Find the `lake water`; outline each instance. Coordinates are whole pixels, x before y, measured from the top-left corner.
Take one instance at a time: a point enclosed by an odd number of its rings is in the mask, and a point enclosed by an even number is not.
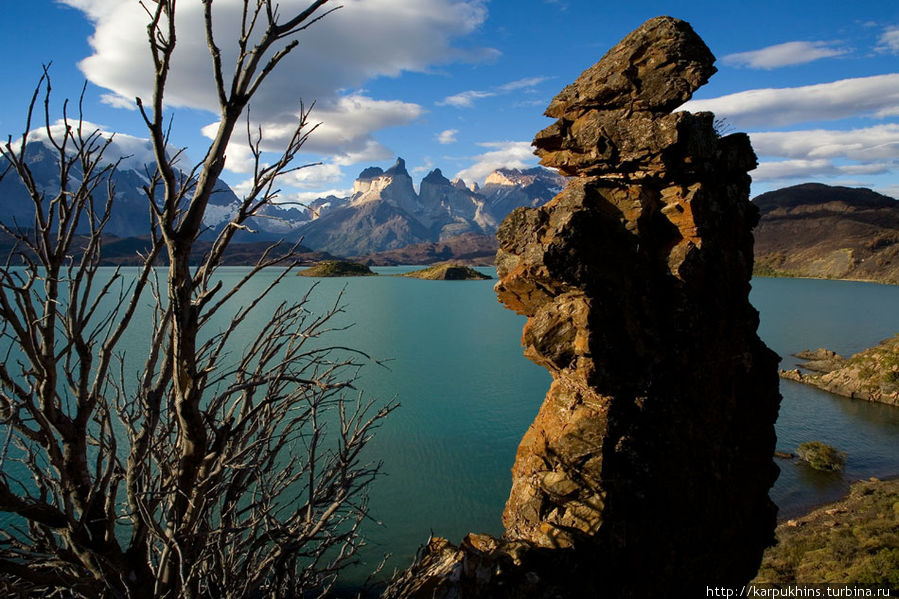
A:
[[[386,399],[396,398],[401,405],[379,432],[373,446],[384,461],[385,477],[378,481],[372,495],[371,514],[383,525],[368,527],[370,558],[390,551],[389,569],[404,567],[431,532],[457,542],[468,532],[502,533],[500,516],[511,485],[510,468],[521,437],[538,410],[551,380],[547,372],[525,359],[519,342],[525,319],[500,306],[491,287],[496,281],[444,282],[388,277],[320,280],[316,295],[326,299],[345,287],[348,318],[357,324],[347,332],[347,342],[380,358],[391,357],[390,370],[372,367],[362,376],[365,391]],[[795,462],[778,460],[782,473],[771,494],[785,519],[806,511],[812,506],[839,498],[854,479],[899,475],[899,408],[843,398],[785,380],[780,387],[784,397],[777,426],[778,448],[792,452],[802,441],[821,440],[849,453],[846,469],[842,474],[820,473]],[[792,368],[797,361],[791,353],[824,346],[846,355],[858,352],[899,331],[899,287],[853,282],[790,279],[755,279],[751,299],[761,314],[760,336],[783,358],[783,367]],[[299,291],[312,283],[301,278],[288,283]],[[409,269],[393,267],[375,269],[389,275]]]
[[[430,281],[393,277],[370,277],[318,280],[289,276],[273,297],[259,307],[250,326],[263,327],[268,309],[281,298],[299,298],[315,283],[311,308],[325,309],[343,289],[346,309],[338,324],[354,324],[349,329],[333,333],[331,343],[363,350],[377,359],[390,359],[386,368],[373,364],[364,369],[359,386],[368,395],[402,404],[385,422],[372,443],[372,455],[382,459],[384,475],[373,486],[369,514],[380,523],[365,525],[369,545],[363,554],[364,563],[350,574],[350,582],[391,552],[386,572],[405,567],[431,532],[457,542],[468,532],[501,533],[500,516],[511,485],[510,471],[518,443],[535,415],[551,381],[546,371],[524,359],[519,341],[525,319],[500,306],[492,289],[494,281]],[[849,453],[846,471],[841,474],[821,474],[794,462],[778,460],[783,471],[771,494],[781,508],[781,517],[789,517],[842,495],[853,479],[899,475],[899,409],[840,397],[784,380],[780,387],[784,398],[777,427],[779,449],[791,451],[802,441],[821,440]],[[793,352],[825,346],[849,356],[899,331],[899,287],[847,282],[786,279],[755,279],[751,299],[761,314],[760,336],[783,357],[786,369],[794,366]],[[242,294],[243,302],[257,294],[277,273],[264,271]],[[221,270],[225,285],[239,279],[246,269],[235,267]],[[146,337],[137,336],[129,351],[140,357]],[[408,269],[395,267],[375,269],[387,275]]]

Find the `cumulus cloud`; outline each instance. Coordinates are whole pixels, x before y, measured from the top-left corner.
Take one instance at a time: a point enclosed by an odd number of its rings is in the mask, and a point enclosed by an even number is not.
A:
[[[310,126],[318,125],[303,147],[304,152],[331,156],[336,164],[347,165],[389,159],[394,153],[372,138],[372,133],[385,128],[405,125],[417,119],[423,112],[421,106],[412,103],[378,100],[359,94],[339,98],[326,107],[314,106],[309,119]],[[263,129],[263,138],[260,147],[263,151],[278,152],[290,141],[297,123],[296,117],[288,114],[278,120],[254,124],[251,129],[254,133],[260,125]],[[233,172],[252,172],[252,160],[245,135],[234,135],[228,149],[226,167]],[[214,138],[218,125],[215,121],[201,130],[209,139]]]
[[[111,140],[103,152],[102,161],[109,164],[117,163],[120,170],[136,170],[142,173],[147,165],[155,165],[155,155],[149,139],[109,131],[106,127],[87,121],[81,121],[82,135],[86,138],[96,133],[99,137],[94,143],[94,150],[99,151],[103,146],[106,140]],[[28,144],[35,143],[48,144],[51,136],[57,144],[63,140],[67,127],[73,128],[77,127],[77,121],[69,121],[67,125],[63,119],[59,119],[49,127],[38,127],[28,132],[26,139]],[[21,138],[13,138],[9,145],[14,151],[18,151],[21,146]],[[169,156],[173,156],[177,151],[173,148],[168,148]],[[70,144],[67,151],[72,153],[76,150]]]
[[[426,156],[423,159],[423,163],[412,168],[410,172],[413,176],[417,177],[428,173],[433,170],[435,165],[430,157]]]
[[[521,90],[531,90],[541,83],[549,79],[548,77],[531,77],[524,78],[503,84],[489,90],[469,90],[449,96],[435,103],[440,106],[451,106],[459,108],[472,108],[476,100],[491,97],[508,94],[514,91]]]
[[[876,49],[881,52],[886,52],[894,54],[899,54],[899,26],[892,26],[886,28],[879,39],[879,43]]]
[[[299,192],[285,195],[280,203],[295,203],[306,204],[320,198],[325,198],[331,196],[339,198],[345,198],[352,195],[352,188],[346,189],[335,189],[321,191]]]
[[[782,161],[762,162],[751,174],[753,182],[789,179],[801,179],[805,180],[818,176],[869,175],[889,173],[892,169],[892,165],[885,163],[877,163],[850,165],[838,165],[834,161],[826,159],[796,159]]]
[[[821,129],[780,132],[756,132],[750,133],[752,144],[757,154],[764,156],[775,156],[789,158],[841,158],[856,161],[865,161],[891,159],[899,159],[899,124],[886,124],[871,127],[848,130],[831,130]]]
[[[838,176],[883,174],[899,171],[899,124],[886,124],[871,127],[848,130],[831,130],[821,129],[778,132],[750,132],[753,147],[760,156],[786,159],[777,161],[762,161],[760,165],[752,174],[754,180],[805,179],[815,176]]]
[[[488,174],[499,168],[529,168],[536,165],[537,160],[530,142],[524,141],[502,141],[498,142],[485,142],[477,144],[489,150],[473,157],[474,164],[458,172],[454,177],[461,178],[467,182],[477,182],[481,185]]]
[[[734,127],[745,128],[759,126],[772,127],[824,120],[834,120],[857,116],[882,118],[899,114],[899,73],[840,80],[834,82],[790,88],[755,89],[710,99],[691,100],[679,108],[693,112],[712,111],[719,117],[726,118]]]
[[[407,123],[422,111],[417,105],[366,98],[358,93],[342,94],[337,90],[357,89],[367,81],[380,76],[397,76],[406,70],[424,72],[433,65],[496,54],[488,49],[456,49],[452,40],[472,32],[486,19],[485,0],[349,0],[338,10],[299,35],[300,45],[280,64],[253,99],[253,117],[265,125],[269,139],[279,138],[278,130],[288,129],[295,119],[300,101],[317,102],[317,117],[325,123],[306,147],[310,151],[339,154],[346,160],[355,155],[371,156],[371,133],[383,127]],[[94,53],[79,64],[89,81],[112,91],[104,101],[116,106],[125,106],[125,99],[150,98],[153,68],[146,40],[146,14],[137,2],[114,0],[60,0],[84,12],[94,24],[94,32],[89,41]],[[170,107],[188,107],[218,112],[203,24],[202,3],[179,3],[176,21],[179,35],[166,95]],[[214,27],[226,72],[236,63],[236,39],[240,34],[241,2],[237,0],[216,0],[213,10]],[[280,0],[279,11],[284,15],[307,8],[306,0]]]
[[[728,65],[768,70],[782,67],[808,63],[819,59],[843,55],[848,53],[847,49],[838,47],[835,42],[815,41],[792,41],[766,47],[758,50],[729,54],[722,57],[722,63]]]
[[[460,132],[456,129],[448,129],[441,132],[437,135],[437,141],[441,144],[449,144],[457,142],[456,135]]]
[[[281,180],[283,184],[305,189],[319,189],[339,182],[343,175],[339,165],[331,163],[325,163],[321,164],[315,164],[303,167],[285,174]]]

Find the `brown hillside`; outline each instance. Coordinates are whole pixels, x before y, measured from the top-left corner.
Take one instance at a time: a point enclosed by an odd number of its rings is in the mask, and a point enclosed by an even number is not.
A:
[[[476,266],[492,266],[498,246],[496,239],[491,235],[483,235],[471,233],[467,233],[436,242],[419,243],[397,249],[353,257],[353,261],[379,266],[402,265],[426,265],[449,261]]]
[[[809,183],[762,194],[753,200],[760,210],[761,219],[755,230],[755,248],[756,274],[862,280],[899,284],[899,201],[866,189],[857,189]]]

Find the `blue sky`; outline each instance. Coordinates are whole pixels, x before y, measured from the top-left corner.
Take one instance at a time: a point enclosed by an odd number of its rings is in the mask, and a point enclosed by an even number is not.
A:
[[[446,176],[481,181],[492,168],[536,165],[528,144],[536,132],[551,122],[541,114],[552,97],[621,38],[648,18],[665,13],[689,21],[717,56],[719,72],[696,95],[689,109],[713,109],[734,130],[749,131],[762,165],[754,174],[753,194],[806,181],[869,187],[899,198],[899,3],[894,0],[834,1],[597,2],[590,0],[344,0],[342,8],[302,35],[299,49],[279,69],[250,108],[267,133],[266,146],[274,151],[293,118],[300,100],[317,103],[312,119],[323,122],[299,159],[324,165],[298,171],[284,181],[284,199],[309,199],[327,193],[347,193],[355,176],[368,165],[387,166],[402,155],[416,182],[431,169],[439,166]],[[21,135],[25,109],[43,64],[51,61],[56,108],[64,97],[76,97],[88,79],[84,118],[106,130],[145,138],[133,96],[147,96],[148,55],[142,12],[135,0],[33,0],[29,2],[4,2],[0,31],[9,49],[0,69],[4,89],[0,97],[0,134]],[[196,0],[179,0],[179,47],[169,97],[174,118],[174,145],[186,147],[188,158],[201,159],[208,141],[202,130],[216,122],[208,58]],[[214,6],[220,46],[233,42],[236,0],[216,0]],[[224,178],[238,190],[248,178],[247,153],[235,139]],[[281,0],[282,11],[307,5],[302,0]]]

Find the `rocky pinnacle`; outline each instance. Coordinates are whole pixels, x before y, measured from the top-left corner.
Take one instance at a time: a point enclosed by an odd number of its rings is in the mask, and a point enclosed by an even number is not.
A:
[[[553,381],[538,415],[519,445],[512,473],[512,490],[502,518],[506,532],[500,540],[470,534],[460,547],[432,547],[417,575],[436,596],[530,597],[625,597],[680,596],[679,592],[745,584],[757,572],[763,549],[772,542],[776,510],[767,493],[777,476],[774,427],[779,405],[777,358],[757,337],[758,314],[748,301],[757,210],[749,201],[749,172],[757,163],[746,134],[718,135],[712,113],[673,112],[715,73],[713,55],[687,23],[666,16],[649,20],[625,38],[555,98],[545,113],[558,121],[535,136],[534,145],[543,165],[573,177],[567,187],[544,207],[515,209],[498,229],[498,299],[509,308],[528,317],[522,336],[525,356],[550,371]]]

